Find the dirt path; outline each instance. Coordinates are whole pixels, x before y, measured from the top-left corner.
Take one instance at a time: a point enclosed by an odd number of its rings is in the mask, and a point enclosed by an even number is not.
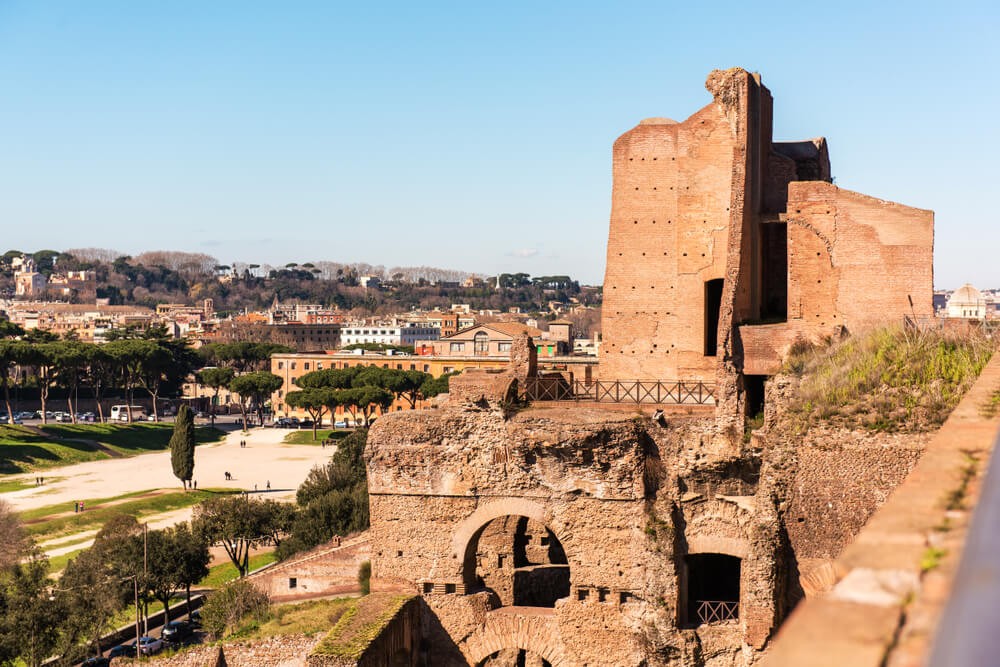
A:
[[[134,495],[98,504],[91,504],[85,503],[84,511],[105,508],[147,498],[168,494],[177,491],[170,489],[159,489],[136,495]],[[76,513],[68,510],[67,511],[48,515],[44,517],[41,517],[21,522],[25,525],[31,525],[44,522],[52,519],[65,517]]]

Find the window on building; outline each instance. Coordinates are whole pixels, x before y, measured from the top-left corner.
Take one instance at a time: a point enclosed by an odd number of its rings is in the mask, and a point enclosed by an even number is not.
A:
[[[454,372],[454,367],[446,366],[444,366],[442,370],[443,374],[451,373]]]
[[[288,581],[288,587],[289,589],[293,589],[297,588],[297,578],[293,577],[291,577]]]
[[[498,342],[498,351],[502,353],[505,352],[510,352],[512,344],[511,342]]]
[[[474,335],[474,353],[479,356],[488,354],[489,336],[486,332],[480,331]]]
[[[310,363],[308,362],[304,362],[304,370],[309,370],[310,366]]]
[[[284,362],[282,361],[278,361],[277,364],[277,368],[280,370],[284,368]]]
[[[297,366],[297,363],[294,361],[293,360],[290,364],[290,368],[293,370],[295,370]]]
[[[455,353],[464,352],[464,346],[465,346],[464,342],[451,342],[449,349],[451,353]]]

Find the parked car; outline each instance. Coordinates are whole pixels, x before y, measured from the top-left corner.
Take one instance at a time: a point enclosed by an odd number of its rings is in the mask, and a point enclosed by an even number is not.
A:
[[[191,626],[187,623],[183,621],[173,621],[165,625],[161,633],[161,637],[165,642],[175,643],[181,641],[190,637],[193,633]]]
[[[12,420],[7,414],[2,414],[0,417],[0,424],[22,424],[21,418],[20,420],[16,414]]]
[[[72,415],[68,413],[62,411],[54,413],[55,420],[58,422],[72,422]]]
[[[111,659],[110,657],[95,656],[88,658],[81,663],[81,667],[110,667]]]
[[[163,641],[164,640],[148,636],[139,637],[139,652],[143,655],[152,655],[160,651],[163,647]]]
[[[339,421],[334,422],[334,428],[347,428],[347,422],[343,420]]]
[[[15,414],[15,419],[25,420],[26,419],[35,419],[35,412],[22,411]]]
[[[124,644],[113,647],[108,654],[108,658],[123,657],[136,657],[135,642],[130,643],[132,644]]]
[[[298,428],[303,429],[312,428],[315,423],[311,420],[306,419],[301,421],[298,425]]]

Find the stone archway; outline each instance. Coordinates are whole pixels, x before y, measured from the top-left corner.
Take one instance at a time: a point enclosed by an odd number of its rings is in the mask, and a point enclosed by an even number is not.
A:
[[[520,649],[537,655],[554,667],[568,667],[573,662],[567,657],[555,617],[551,610],[540,611],[535,613],[512,613],[508,610],[496,610],[488,613],[486,622],[481,626],[464,642],[463,651],[471,665],[479,665],[499,651],[506,649]]]

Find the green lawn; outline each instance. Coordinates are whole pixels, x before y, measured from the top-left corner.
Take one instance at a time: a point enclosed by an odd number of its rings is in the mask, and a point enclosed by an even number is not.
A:
[[[6,480],[4,481],[0,481],[0,493],[12,492],[36,486],[33,482],[25,480]]]
[[[208,576],[199,583],[198,587],[218,588],[228,582],[238,578],[238,571],[234,565],[230,562],[226,562],[212,567]],[[249,560],[249,570],[251,572],[277,560],[276,553],[272,552],[260,553],[251,556]]]
[[[139,519],[146,516],[162,513],[194,505],[217,494],[240,493],[237,489],[205,489],[196,491],[177,491],[144,498],[127,500],[150,492],[142,491],[109,498],[83,499],[86,509],[83,513],[73,513],[73,503],[47,506],[24,512],[20,516],[27,532],[38,542],[63,536],[100,528],[113,514],[122,513],[132,515]],[[117,500],[126,500],[115,504],[106,504]]]
[[[90,442],[82,442],[78,440],[93,440],[125,456],[166,449],[172,432],[172,424],[62,424],[45,426],[43,435],[19,425],[0,425],[0,474],[11,474],[43,470],[54,467],[109,458],[109,454]],[[200,427],[195,430],[198,444],[217,441],[223,437],[224,432],[208,427]]]
[[[352,431],[344,430],[322,429],[317,430],[316,438],[314,441],[311,429],[291,430],[285,437],[283,442],[287,444],[310,445],[318,445],[325,439],[339,440],[349,435]]]
[[[63,424],[49,425],[42,427],[45,432],[50,433],[57,438],[77,438],[94,440],[124,454],[133,454],[166,449],[173,431],[173,425],[164,423],[135,423],[131,424]],[[224,431],[206,426],[195,428],[196,444],[202,444],[218,441],[225,435]]]

